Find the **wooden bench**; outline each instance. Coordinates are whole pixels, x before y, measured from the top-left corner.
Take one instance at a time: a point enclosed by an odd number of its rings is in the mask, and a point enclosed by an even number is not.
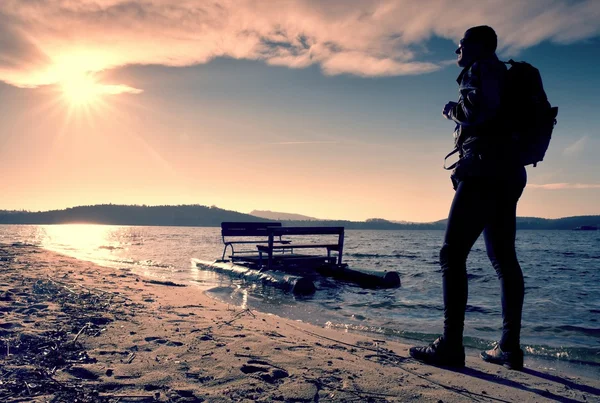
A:
[[[234,245],[243,244],[253,244],[268,243],[269,237],[268,228],[279,228],[283,225],[279,222],[221,222],[221,232],[224,248],[221,261],[224,261],[227,249],[229,246],[231,249],[230,259],[236,259]],[[273,240],[273,244],[285,244],[291,241],[283,241],[281,237]],[[238,251],[238,258],[245,252]],[[257,238],[249,241],[248,237]],[[256,254],[256,251],[246,251],[251,253]]]
[[[263,253],[267,254],[266,265],[266,269],[272,269],[276,260],[280,263],[308,264],[312,262],[317,264],[324,263],[341,265],[344,239],[344,227],[271,227],[267,229],[268,235],[268,240],[267,245],[257,245],[257,249],[259,253],[259,265],[263,266]],[[281,240],[283,236],[312,236],[315,235],[338,235],[337,243],[329,243],[325,244],[319,243],[295,244],[290,242],[283,245],[277,245],[276,240]],[[322,249],[323,247],[327,252],[327,256],[305,255],[299,255],[294,253],[294,249]],[[331,251],[337,251],[337,257],[332,260]],[[275,256],[274,252],[281,251],[282,254]],[[283,254],[289,250],[291,252],[287,255]]]
[[[354,270],[341,262],[344,244],[344,227],[284,227],[278,222],[223,222],[221,226],[223,242],[225,245],[221,261],[203,263],[195,259],[198,267],[205,264],[210,267],[239,275],[241,271],[247,275],[251,273],[256,280],[268,283],[276,282],[305,287],[299,293],[312,293],[315,289],[312,279],[315,274],[353,282],[365,287],[384,288],[398,288],[401,284],[399,274],[394,271],[375,272]],[[283,237],[303,236],[305,240],[318,235],[328,236],[337,235],[337,242],[324,242],[317,240],[313,243],[307,242],[297,244]],[[245,254],[233,249],[236,244],[254,244],[255,248]],[[325,249],[328,254],[299,254],[294,252],[295,249],[301,250],[316,249]],[[231,261],[224,261],[227,247],[232,248]],[[261,272],[265,269],[278,269],[266,275]],[[331,251],[338,252],[333,257]],[[266,263],[262,258],[266,254]],[[285,272],[283,276],[279,271]]]

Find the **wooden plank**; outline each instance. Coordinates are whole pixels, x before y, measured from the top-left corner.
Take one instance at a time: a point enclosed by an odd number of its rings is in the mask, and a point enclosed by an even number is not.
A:
[[[295,249],[318,248],[326,248],[332,250],[336,250],[339,248],[339,244],[306,244],[298,245],[290,243],[286,245],[273,245],[271,249]],[[265,252],[268,252],[269,247],[264,245],[256,245],[258,250]]]
[[[258,240],[244,241],[230,241],[224,242],[225,245],[236,244],[253,244],[268,243],[268,239],[260,240],[262,239],[256,239]],[[274,240],[274,243],[283,244],[289,244],[292,242],[289,240]]]
[[[221,224],[222,236],[268,236],[268,229],[275,227],[280,227],[283,225],[279,222],[222,222]]]
[[[338,260],[337,264],[341,266],[342,264],[343,249],[344,243],[344,232],[343,230],[339,233],[338,242],[339,247],[338,250]]]
[[[338,235],[344,233],[344,227],[272,227],[267,230],[271,233],[276,236],[289,235]]]

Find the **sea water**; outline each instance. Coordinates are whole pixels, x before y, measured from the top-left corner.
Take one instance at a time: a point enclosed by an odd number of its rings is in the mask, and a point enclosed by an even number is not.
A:
[[[443,231],[417,231],[346,230],[344,260],[351,268],[383,271],[394,270],[400,273],[402,285],[399,289],[372,290],[328,279],[316,281],[317,291],[312,297],[298,297],[274,288],[232,279],[225,275],[192,267],[189,259],[215,260],[222,256],[223,246],[219,228],[80,225],[0,225],[0,243],[20,242],[34,245],[113,268],[128,268],[141,275],[194,284],[214,297],[236,306],[258,310],[327,327],[364,333],[376,338],[398,338],[413,344],[420,344],[434,340],[441,332],[443,311],[439,262],[439,251],[443,236]],[[517,233],[517,253],[523,269],[526,284],[522,328],[522,345],[529,360],[546,370],[557,368],[600,375],[600,231],[544,231],[524,230]],[[502,321],[498,280],[486,254],[481,237],[474,246],[468,260],[469,296],[465,327],[465,346],[476,349],[488,348],[499,338]]]

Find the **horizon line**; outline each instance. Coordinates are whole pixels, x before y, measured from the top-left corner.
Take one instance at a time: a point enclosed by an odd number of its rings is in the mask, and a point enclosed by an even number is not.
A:
[[[0,213],[44,213],[86,207],[114,206],[115,207],[195,207],[216,208],[221,210],[234,212],[247,215],[258,218],[262,217],[234,210],[230,210],[213,205],[195,204],[119,204],[109,203],[100,203],[89,205],[80,205],[69,207],[37,211],[8,209],[0,209]],[[398,222],[399,220],[388,219],[379,217],[373,217],[358,221],[347,219],[316,218],[307,216],[311,219],[304,220],[284,219],[277,219],[280,221],[335,221],[362,222],[369,220],[378,219],[386,221],[392,224],[402,225],[419,224],[435,224],[448,218],[444,218],[432,221],[423,222],[402,220],[403,222]],[[534,219],[555,220],[565,219],[579,217],[600,217],[600,213],[596,214],[584,214],[552,218],[529,216],[517,216],[517,218],[525,219],[530,218]],[[274,213],[303,215],[305,214],[293,213],[276,212]],[[269,210],[257,210],[260,211],[271,211]],[[266,220],[274,220],[263,218]],[[253,209],[253,211],[258,209]]]

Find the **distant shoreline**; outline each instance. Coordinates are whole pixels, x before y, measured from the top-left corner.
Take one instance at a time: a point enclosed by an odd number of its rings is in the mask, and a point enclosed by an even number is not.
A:
[[[111,225],[120,226],[143,227],[178,227],[211,228],[220,228],[220,225],[181,225],[159,224],[138,224],[116,223],[82,222],[63,222],[41,223],[20,223],[0,222],[0,225],[88,225]],[[345,230],[365,230],[388,231],[443,231],[446,226],[433,226],[425,228],[419,225],[415,225],[414,228],[406,224],[401,228],[385,228],[362,226],[354,226],[351,224],[345,226]],[[524,225],[517,225],[517,230],[548,231],[564,231],[589,232],[594,231],[582,231],[575,228],[537,228]],[[327,225],[336,226],[336,224],[326,223],[324,224],[320,223],[304,222],[300,225],[281,220],[284,226],[313,226]]]
[[[0,224],[22,224],[41,225],[87,223],[93,224],[142,226],[178,226],[201,227],[219,227],[221,222],[228,221],[252,222],[261,221],[271,221],[260,217],[222,209],[214,206],[210,207],[199,205],[161,206],[147,206],[115,205],[106,205],[81,206],[59,210],[37,212],[0,210]],[[278,220],[286,226],[342,226],[348,229],[381,230],[443,230],[446,226],[446,219],[428,223],[399,223],[378,218],[374,218],[363,221],[337,220]],[[552,230],[571,230],[583,227],[600,227],[600,215],[588,215],[550,219],[531,217],[517,217],[517,229]]]

